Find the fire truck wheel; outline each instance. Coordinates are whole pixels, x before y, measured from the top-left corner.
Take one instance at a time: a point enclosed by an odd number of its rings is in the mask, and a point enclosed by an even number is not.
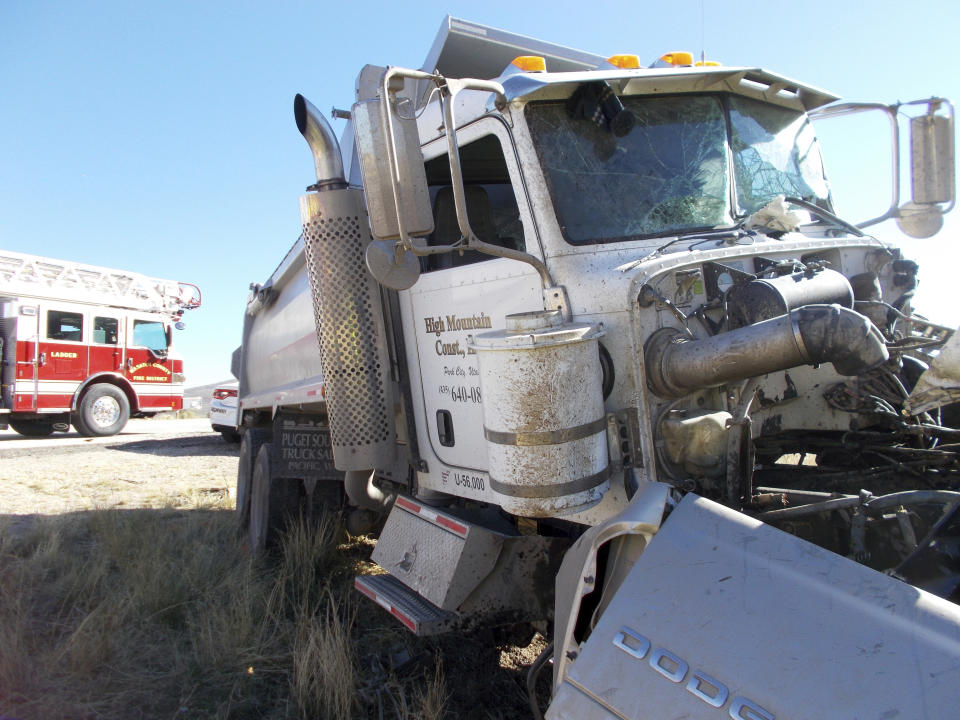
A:
[[[255,428],[248,428],[242,434],[240,442],[240,452],[237,475],[236,498],[236,509],[237,531],[240,536],[244,536],[248,531],[250,512],[250,498],[254,466],[260,447],[270,439],[270,433],[266,430]]]
[[[101,383],[93,386],[88,390],[81,400],[76,414],[74,418],[74,426],[81,435],[90,436],[109,436],[117,433],[124,428],[129,418],[129,402],[124,392],[115,386]]]
[[[251,552],[259,553],[276,544],[290,517],[297,511],[300,497],[300,480],[271,477],[271,443],[264,443],[258,451],[253,471],[250,497],[249,546]]]
[[[19,434],[30,437],[43,437],[51,435],[54,430],[52,422],[41,420],[32,420],[12,419],[8,420],[10,426]]]

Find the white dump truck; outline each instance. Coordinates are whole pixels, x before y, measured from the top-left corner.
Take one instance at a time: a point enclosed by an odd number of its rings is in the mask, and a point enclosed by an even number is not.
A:
[[[265,283],[252,286],[237,363],[243,434],[238,482],[238,516],[254,547],[264,546],[293,510],[341,510],[355,530],[385,517],[372,559],[384,572],[356,578],[356,587],[418,635],[493,626],[538,628],[553,641],[531,670],[530,685],[552,659],[553,694],[546,718],[955,718],[960,679],[960,490],[957,335],[911,309],[919,267],[867,228],[892,217],[913,236],[933,235],[954,202],[953,109],[941,98],[888,106],[841,104],[830,93],[763,69],[694,62],[688,53],[668,53],[646,67],[633,55],[599,56],[447,17],[421,70],[365,66],[357,78],[355,105],[332,114],[348,121],[339,142],[321,112],[297,95],[294,117],[313,154],[317,178],[300,201],[304,233]],[[838,218],[811,118],[880,110],[890,118],[898,166],[901,130],[909,135],[911,199],[901,203],[897,170],[889,212],[867,222]]]

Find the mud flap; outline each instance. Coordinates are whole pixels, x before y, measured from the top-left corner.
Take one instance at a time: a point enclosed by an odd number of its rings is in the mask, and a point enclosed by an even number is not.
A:
[[[273,473],[275,477],[343,482],[343,473],[335,469],[329,429],[326,424],[313,417],[284,413],[279,413],[274,421],[273,436]]]
[[[717,504],[690,494],[672,512],[634,564],[588,638],[575,652],[575,660],[563,666],[547,720],[606,718],[729,718],[748,720],[783,718],[938,718],[955,716],[960,673],[960,607]]]

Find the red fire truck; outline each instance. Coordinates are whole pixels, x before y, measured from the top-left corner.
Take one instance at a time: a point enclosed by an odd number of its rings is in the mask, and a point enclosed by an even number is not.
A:
[[[200,290],[193,284],[147,277],[136,273],[0,250],[0,428],[11,427],[22,435],[41,436],[68,430],[71,423],[81,435],[104,436],[120,433],[128,419],[182,408],[184,379],[182,359],[172,350],[173,328],[181,329],[183,312],[200,306]]]

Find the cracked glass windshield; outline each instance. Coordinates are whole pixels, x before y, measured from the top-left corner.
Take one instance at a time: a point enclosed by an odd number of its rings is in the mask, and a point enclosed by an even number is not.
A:
[[[736,217],[752,213],[780,194],[803,198],[829,209],[829,196],[816,139],[804,114],[741,98],[725,99],[718,95],[688,95],[680,96],[621,96],[625,111],[633,115],[634,122],[619,138],[598,104],[595,114],[572,112],[570,102],[531,102],[526,109],[528,124],[547,178],[560,224],[567,241],[576,244],[606,242],[730,226]],[[737,206],[731,207],[731,173],[737,188]]]
[[[803,114],[784,108],[734,96],[729,98],[731,127],[731,136],[738,201],[742,213],[754,213],[778,195],[803,199],[830,211],[829,193],[818,142],[811,124]]]

